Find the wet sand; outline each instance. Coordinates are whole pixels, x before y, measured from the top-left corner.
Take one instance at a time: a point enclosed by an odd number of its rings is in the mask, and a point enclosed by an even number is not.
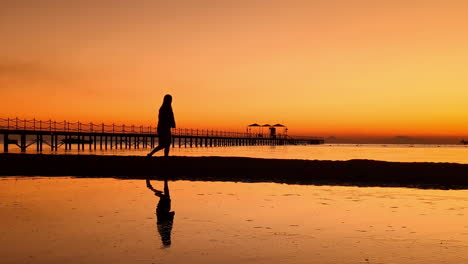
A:
[[[157,179],[162,179],[166,177],[173,180],[222,181],[249,182],[270,182],[292,184],[334,185],[414,187],[419,188],[446,189],[468,189],[468,164],[444,163],[416,163],[388,162],[368,160],[333,161],[264,159],[235,157],[155,157],[149,158],[138,156],[61,155],[20,154],[0,154],[0,176],[64,176],[87,177],[106,177],[136,179],[148,178]]]

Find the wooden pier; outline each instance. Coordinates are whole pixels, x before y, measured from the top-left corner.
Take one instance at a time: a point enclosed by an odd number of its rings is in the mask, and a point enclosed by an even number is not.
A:
[[[111,124],[100,124],[63,121],[59,122],[51,120],[47,121],[18,119],[0,119],[0,134],[3,138],[3,152],[7,154],[10,145],[19,147],[22,152],[26,152],[28,147],[35,146],[37,152],[42,152],[44,147],[48,147],[52,151],[58,151],[60,147],[69,150],[73,149],[84,150],[140,149],[153,148],[158,145],[157,127],[145,126],[131,126]],[[214,130],[182,129],[172,129],[172,147],[186,148],[201,147],[253,146],[266,145],[289,145],[312,144],[323,144],[325,139],[316,137],[304,138],[294,138],[280,134],[273,137],[264,137],[258,134],[250,133],[230,132]]]

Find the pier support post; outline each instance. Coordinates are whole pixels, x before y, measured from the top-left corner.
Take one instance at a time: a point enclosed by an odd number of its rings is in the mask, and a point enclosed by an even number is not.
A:
[[[39,152],[40,150],[40,136],[38,133],[36,136],[36,151]]]
[[[26,136],[25,134],[21,134],[20,141],[20,146],[21,152],[26,152]]]
[[[43,150],[43,135],[40,135],[40,140],[39,151],[42,152]]]
[[[20,146],[21,152],[26,152],[26,136],[25,134],[21,134],[20,139]]]
[[[4,149],[2,150],[6,153],[8,152],[8,148],[9,144],[8,134],[6,133],[2,136],[4,136],[3,141]]]
[[[50,144],[52,153],[54,150],[54,136],[52,133],[50,137]]]

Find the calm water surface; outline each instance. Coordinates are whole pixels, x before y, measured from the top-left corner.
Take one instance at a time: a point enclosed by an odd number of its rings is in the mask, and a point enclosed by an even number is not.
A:
[[[324,145],[296,146],[262,146],[218,147],[180,148],[176,147],[171,150],[171,155],[182,156],[231,156],[261,158],[295,159],[324,160],[336,160],[367,159],[387,161],[410,162],[451,162],[468,164],[468,146],[458,145],[390,145],[362,144],[358,145],[352,144],[326,144]],[[66,151],[61,149],[56,153],[61,154],[76,154],[80,153],[85,154],[110,155],[146,155],[150,150],[148,149],[132,150],[113,150],[99,151],[90,150],[80,151],[76,150]],[[19,153],[19,148],[11,146],[11,153]],[[35,153],[35,146],[31,146],[28,150],[28,153]],[[43,153],[50,153],[49,149],[45,148]],[[159,152],[154,155],[159,157],[163,152]]]
[[[159,200],[142,180],[54,178],[8,178],[0,178],[0,253],[3,263],[401,263],[468,263],[468,191],[423,190],[398,188],[371,188],[288,185],[265,183],[193,182],[185,181],[169,182],[172,208],[175,214],[170,231],[170,246],[163,246],[160,228],[156,222],[155,208]],[[163,181],[151,181],[154,188],[163,190]]]

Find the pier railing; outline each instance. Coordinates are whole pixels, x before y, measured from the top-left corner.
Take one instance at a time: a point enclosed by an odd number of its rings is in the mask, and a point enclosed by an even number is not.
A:
[[[90,123],[62,121],[45,121],[33,119],[32,120],[15,118],[0,118],[0,135],[3,135],[3,152],[7,153],[10,145],[17,145],[23,153],[31,145],[36,144],[37,151],[41,152],[44,144],[50,146],[52,151],[57,151],[62,145],[67,150],[71,150],[73,144],[83,151],[87,144],[90,150],[114,148],[127,149],[136,148],[154,148],[156,143],[159,138],[156,127],[118,124]],[[323,138],[296,139],[282,134],[271,136],[260,133],[248,133],[203,129],[192,129],[178,128],[172,130],[172,146],[186,147],[217,146],[235,146],[305,144],[323,144]]]
[[[58,132],[93,133],[131,134],[138,134],[157,135],[157,128],[153,126],[114,124],[116,123],[108,124],[102,123],[84,122],[76,121],[78,122],[47,120],[48,121],[33,119],[7,118],[0,118],[0,130],[45,131]],[[172,135],[177,136],[215,137],[230,138],[268,138],[269,135],[258,133],[253,133],[226,131],[210,129],[199,129],[177,128],[172,130]],[[277,134],[275,139],[285,139],[290,138],[286,135],[282,134]]]

